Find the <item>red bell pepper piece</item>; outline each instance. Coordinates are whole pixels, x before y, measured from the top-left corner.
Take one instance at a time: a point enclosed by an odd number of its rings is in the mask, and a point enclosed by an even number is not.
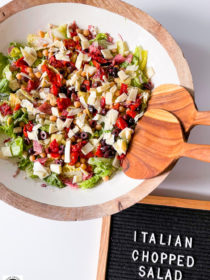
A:
[[[14,112],[18,111],[21,107],[21,105],[19,104],[17,104],[14,109]]]
[[[122,130],[123,129],[127,127],[128,125],[126,121],[121,117],[119,117],[116,122],[116,126],[120,129]]]
[[[69,164],[70,165],[75,165],[78,160],[79,156],[79,152],[72,152],[70,156],[71,160]]]
[[[12,115],[12,110],[10,106],[6,103],[3,103],[0,107],[0,111],[3,116]]]
[[[50,146],[50,152],[53,153],[58,153],[59,151],[59,145],[57,141],[56,140],[55,138],[50,144],[49,148]]]
[[[123,83],[121,85],[120,94],[125,93],[127,93],[128,92],[127,87],[128,89],[128,85]]]
[[[89,92],[90,88],[90,81],[88,80],[86,80],[82,83],[85,84],[86,87]]]
[[[135,117],[137,114],[137,112],[131,110],[127,110],[126,114],[133,118],[135,118]]]
[[[58,87],[54,84],[53,84],[50,89],[50,92],[55,96],[57,96],[59,92],[59,87]]]
[[[113,105],[113,109],[118,110],[119,110],[120,105],[121,104],[117,103]]]
[[[32,80],[29,80],[27,84],[26,90],[29,92],[32,90],[36,89],[38,87],[38,83]]]
[[[95,156],[99,157],[103,157],[103,152],[101,150],[101,145],[102,144],[98,145],[95,153]]]
[[[24,61],[24,57],[22,57],[19,59],[14,63],[16,67],[20,68],[21,72],[23,72],[27,74],[28,72],[27,73],[28,64]]]
[[[92,62],[94,66],[98,69],[101,67],[99,63],[97,61],[93,60]]]
[[[71,99],[69,98],[57,98],[57,103],[58,109],[62,111],[63,110],[64,110],[70,106],[71,104]]]
[[[23,128],[23,133],[25,137],[28,137],[28,133],[26,132],[31,132],[33,128],[33,125],[31,121],[29,121]]]

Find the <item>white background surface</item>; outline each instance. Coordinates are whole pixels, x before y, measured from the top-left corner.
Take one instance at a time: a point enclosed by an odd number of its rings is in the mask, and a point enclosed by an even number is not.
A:
[[[101,225],[101,219],[83,222],[56,222],[32,216],[15,209],[0,201],[0,280],[1,280],[3,275],[23,275],[23,280],[58,280],[62,279],[81,280],[95,280],[96,276],[97,265]],[[137,0],[126,1],[136,6],[147,12],[160,22],[161,22],[174,37],[181,47],[190,65],[193,77],[196,95],[196,101],[197,105],[200,110],[206,110],[210,109],[210,39],[209,35],[210,23],[209,10],[210,12],[210,2],[207,0]],[[198,162],[190,159],[181,159],[167,179],[154,193],[157,194],[210,200],[210,164]],[[195,127],[191,133],[190,142],[207,144],[210,143],[210,127]],[[8,2],[8,0],[0,0],[0,6]]]

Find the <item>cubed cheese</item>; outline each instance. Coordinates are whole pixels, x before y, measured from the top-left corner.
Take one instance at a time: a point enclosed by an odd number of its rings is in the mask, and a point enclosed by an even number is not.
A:
[[[112,105],[113,93],[111,92],[107,92],[105,96],[105,101],[107,105]]]
[[[73,179],[72,183],[74,183],[72,184],[78,183],[82,181],[82,172],[80,173],[79,174],[74,176]]]
[[[125,128],[120,132],[119,136],[123,139],[129,142],[131,140],[131,136],[133,132],[134,131],[130,128],[127,127]]]
[[[66,98],[66,95],[63,93],[59,93],[59,97],[62,98]]]
[[[113,128],[113,126],[116,122],[117,118],[119,114],[120,113],[116,110],[113,109],[109,110],[104,119],[105,124],[104,126],[104,130],[109,130]]]
[[[109,50],[113,50],[117,49],[117,44],[116,43],[114,44],[107,45],[109,46],[107,47]]]
[[[133,72],[137,71],[139,66],[134,64],[135,65],[129,65],[126,67],[126,71]]]
[[[105,59],[112,59],[113,57],[113,56],[110,51],[109,49],[104,49],[102,50],[101,51],[101,52]]]
[[[153,67],[148,67],[147,70],[147,75],[150,80],[153,76],[154,76],[155,72]]]
[[[17,80],[15,79],[13,79],[9,81],[9,87],[13,90],[11,91],[16,91],[20,86]]]
[[[115,141],[115,137],[112,133],[111,135],[111,132],[107,133],[105,133],[103,134],[103,138],[105,141],[107,145],[113,145]]]
[[[94,105],[96,100],[96,92],[95,91],[91,91],[90,95],[89,95],[87,103],[90,105]]]
[[[64,156],[64,162],[66,163],[70,163],[71,159],[70,161],[70,154],[71,146],[71,142],[72,141],[68,140],[66,142]]]
[[[117,86],[115,84],[114,86],[110,88],[110,92],[115,93],[117,89]]]
[[[84,72],[85,72],[91,76],[97,71],[97,68],[93,66],[86,64],[85,64],[84,68]]]
[[[80,99],[80,101],[84,108],[88,108],[88,106],[83,96],[81,96]]]
[[[37,54],[34,48],[31,48],[27,46],[25,48],[21,48],[21,51],[23,55],[24,59],[30,67],[31,66],[32,66],[34,62],[35,62],[37,58]]]
[[[88,49],[90,45],[89,41],[87,40],[85,41],[81,41],[81,45],[83,50]]]
[[[150,95],[149,94],[148,92],[142,92],[141,95],[142,99],[143,97],[143,102],[146,103],[147,103],[148,100]]]
[[[129,76],[122,70],[118,72],[118,77],[119,77],[121,81],[125,81]]]
[[[66,54],[66,52],[61,51],[57,53],[56,52],[55,58],[58,60],[66,61],[70,61],[70,57]]]
[[[132,88],[129,88],[128,92],[128,96],[127,100],[130,101],[131,101],[135,102],[136,100],[136,99],[138,92],[138,88],[134,87],[130,87]]]
[[[128,97],[126,93],[124,93],[122,94],[116,98],[115,103],[118,103],[126,101]]]
[[[38,138],[37,131],[35,131],[29,132],[28,130],[27,135],[28,133],[28,137],[31,141],[32,140],[38,141]]]
[[[32,103],[28,100],[27,99],[23,99],[21,103],[21,107],[26,108],[29,113],[33,114],[37,113],[37,111],[34,107]]]
[[[71,139],[78,131],[79,133],[79,129],[76,125],[74,128],[69,130],[68,135],[68,137]]]
[[[83,53],[80,52],[78,56],[77,57],[76,64],[75,65],[78,70],[80,69],[83,61]]]
[[[53,107],[51,108],[52,114],[53,115],[59,117],[59,112],[57,107]]]
[[[84,146],[83,146],[81,150],[84,155],[86,155],[91,152],[94,148],[93,145],[92,145],[89,143],[88,143]]]
[[[48,176],[49,176],[49,172],[47,168],[43,166],[40,162],[36,161],[37,162],[34,162],[33,170],[33,174],[37,176],[41,179],[43,179]]]
[[[96,91],[100,93],[105,91],[109,89],[110,87],[110,83],[106,83],[101,86],[96,88],[98,90]]]
[[[50,124],[49,127],[49,134],[52,134],[58,131],[57,126],[54,124]]]
[[[63,130],[64,126],[64,121],[63,121],[59,118],[57,118],[56,125],[58,130],[61,131]]]
[[[85,122],[85,120],[86,114],[82,114],[82,115],[76,118],[76,123],[79,128],[82,128],[84,126]]]
[[[60,164],[51,164],[50,166],[50,170],[55,173],[57,174],[61,174],[62,170],[62,168]]]
[[[12,156],[11,152],[10,147],[1,147],[1,152],[4,158],[5,157],[12,157]]]
[[[115,142],[113,146],[115,150],[116,150],[119,155],[125,154],[127,150],[127,144],[126,140],[120,139],[118,139],[117,142]]]

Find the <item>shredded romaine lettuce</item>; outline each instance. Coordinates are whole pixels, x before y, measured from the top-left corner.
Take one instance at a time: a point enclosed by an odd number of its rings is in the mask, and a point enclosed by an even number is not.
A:
[[[92,188],[100,181],[101,177],[98,175],[96,175],[92,177],[91,178],[80,183],[79,182],[79,186],[83,189],[87,189]]]
[[[20,109],[21,110],[16,111],[13,115],[13,117],[12,117],[14,121],[14,125],[15,125],[21,122],[27,123],[28,121],[28,115],[27,111],[24,111]]]
[[[6,93],[10,92],[9,83],[9,81],[5,78],[4,78],[0,80],[0,91],[1,93],[5,93],[8,92]]]
[[[5,124],[6,125],[1,125],[0,128],[0,133],[5,134],[10,137],[15,137],[15,135],[13,131],[14,127],[14,126],[13,124],[9,125]]]
[[[2,78],[2,74],[3,70],[8,63],[8,57],[7,57],[1,53],[0,54],[0,78]]]
[[[124,41],[117,41],[117,47],[118,53],[124,56],[128,54],[129,50],[127,43]]]
[[[65,186],[60,179],[59,179],[57,174],[55,173],[51,173],[51,175],[45,178],[44,181],[50,185],[55,186],[61,188],[65,187]]]
[[[23,138],[19,136],[10,143],[10,148],[11,152],[14,157],[19,156],[21,156],[23,151]]]
[[[19,162],[18,164],[18,168],[25,171],[28,177],[34,178],[32,179],[39,178],[35,175],[33,175],[33,162],[32,162],[27,158],[22,157]]]

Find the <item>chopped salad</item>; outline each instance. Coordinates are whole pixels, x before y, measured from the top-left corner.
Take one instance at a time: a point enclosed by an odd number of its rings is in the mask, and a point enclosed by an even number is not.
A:
[[[61,188],[68,186],[83,188],[91,188],[103,180],[107,181],[120,167],[125,156],[134,131],[135,125],[144,113],[153,85],[150,79],[154,73],[153,68],[147,66],[147,51],[138,46],[134,52],[130,51],[127,44],[121,37],[116,43],[109,33],[100,33],[95,26],[88,26],[88,29],[81,29],[75,23],[56,26],[51,24],[46,32],[40,31],[36,34],[29,34],[26,43],[12,42],[8,49],[8,55],[0,54],[0,132],[8,136],[0,150],[1,155],[6,158],[14,157],[18,159],[18,167],[26,172],[30,178],[39,178],[44,181],[43,186],[52,185]]]

